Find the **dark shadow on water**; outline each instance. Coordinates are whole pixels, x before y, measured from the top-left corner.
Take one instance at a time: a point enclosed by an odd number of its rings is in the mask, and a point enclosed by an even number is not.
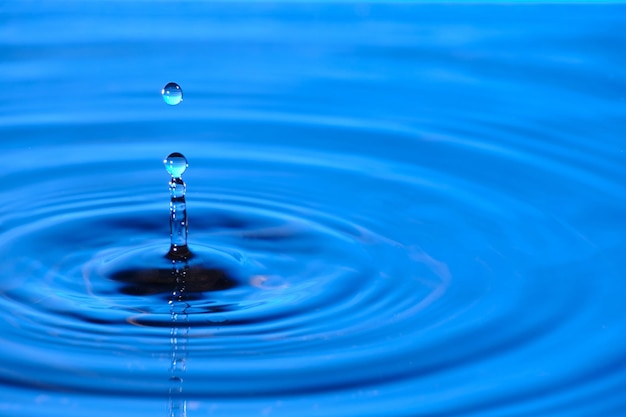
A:
[[[142,296],[160,294],[165,294],[169,296],[180,287],[180,277],[184,275],[184,298],[190,300],[196,298],[200,293],[225,290],[236,287],[238,283],[226,270],[199,265],[185,267],[183,271],[176,272],[172,268],[136,269],[121,270],[112,274],[110,278],[123,284],[121,292],[128,295]]]

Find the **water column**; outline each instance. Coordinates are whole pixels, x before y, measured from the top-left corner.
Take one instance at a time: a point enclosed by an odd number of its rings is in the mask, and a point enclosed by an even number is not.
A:
[[[182,175],[188,166],[186,158],[181,154],[176,152],[169,155],[164,161],[165,168],[171,176],[169,184],[171,198],[170,203],[170,232],[171,242],[169,251],[167,257],[173,260],[187,260],[191,255],[187,243],[188,228],[185,196],[186,190],[186,185],[182,178]]]
[[[189,333],[188,317],[187,310],[189,305],[184,298],[189,272],[188,260],[191,255],[187,243],[188,228],[185,196],[186,190],[186,185],[182,179],[182,175],[188,166],[186,158],[181,153],[172,153],[164,161],[165,168],[172,177],[169,183],[170,193],[170,248],[166,256],[172,261],[172,280],[175,285],[169,301],[172,326],[170,333],[171,354],[168,417],[186,417],[187,402],[183,394],[183,377],[186,372],[187,348]]]

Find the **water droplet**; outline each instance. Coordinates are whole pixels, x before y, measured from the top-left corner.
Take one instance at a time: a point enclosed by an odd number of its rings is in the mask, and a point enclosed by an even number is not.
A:
[[[183,92],[180,86],[176,83],[170,81],[162,90],[162,96],[165,102],[169,105],[176,105],[183,101]]]
[[[180,178],[185,171],[188,166],[186,158],[181,153],[175,152],[169,155],[163,162],[168,173],[174,178]]]

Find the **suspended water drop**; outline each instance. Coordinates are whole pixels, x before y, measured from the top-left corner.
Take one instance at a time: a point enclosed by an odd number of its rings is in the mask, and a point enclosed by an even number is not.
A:
[[[180,103],[183,99],[183,92],[180,86],[176,83],[170,81],[162,90],[162,96],[165,102],[169,105],[176,105]]]
[[[174,152],[169,155],[163,162],[168,173],[174,178],[180,178],[185,171],[188,166],[185,156],[178,152]]]

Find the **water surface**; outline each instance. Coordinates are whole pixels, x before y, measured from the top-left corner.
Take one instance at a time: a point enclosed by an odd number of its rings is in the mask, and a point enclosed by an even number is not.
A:
[[[4,175],[0,221],[0,317],[0,415],[39,416],[314,416],[361,417],[622,416],[626,414],[625,292],[626,116],[626,7],[619,5],[449,5],[348,3],[60,2],[14,2],[0,6],[0,74],[3,80],[0,114]],[[172,152],[183,152],[191,164],[186,173],[190,247],[196,256],[183,266],[168,261],[168,177],[161,160]],[[159,91],[172,80],[184,88],[184,101],[175,107],[164,104]]]

